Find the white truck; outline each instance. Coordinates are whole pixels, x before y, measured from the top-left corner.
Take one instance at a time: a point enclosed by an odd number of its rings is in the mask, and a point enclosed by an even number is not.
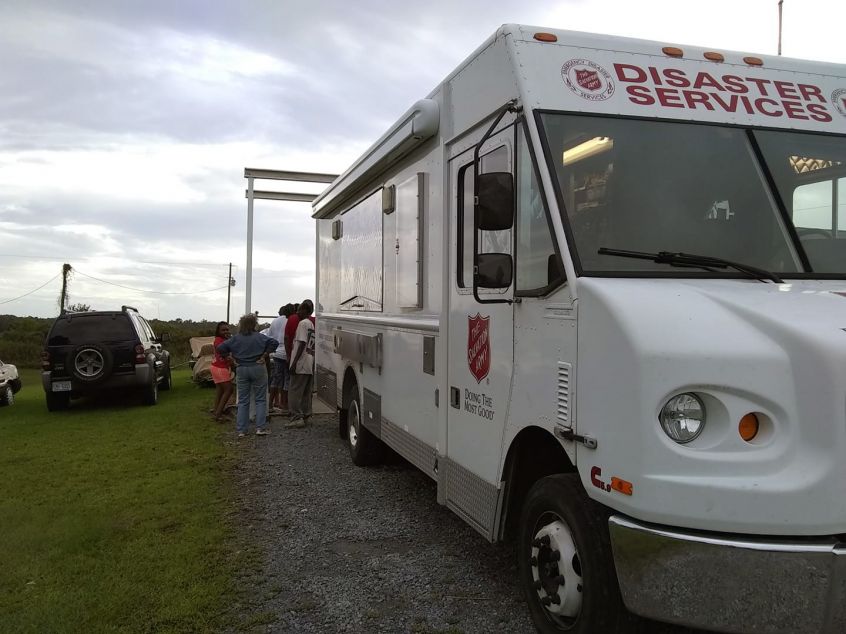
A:
[[[534,623],[540,632],[609,633],[631,631],[635,615],[717,631],[796,634],[846,631],[846,66],[514,25],[504,25],[314,200],[318,266],[316,388],[320,397],[339,411],[339,429],[357,466],[378,462],[391,447],[437,482],[437,498],[490,541],[515,541],[520,579]]]

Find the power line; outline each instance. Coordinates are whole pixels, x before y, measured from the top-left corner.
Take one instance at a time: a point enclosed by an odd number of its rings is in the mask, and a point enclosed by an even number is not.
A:
[[[0,304],[5,304],[25,297],[32,294],[48,285],[53,281],[58,278],[61,273],[59,273],[45,283],[29,292],[17,297],[11,299],[0,301]]]
[[[132,263],[155,264],[166,265],[208,267],[212,268],[229,266],[227,264],[215,264],[195,262],[150,261],[134,260],[126,258],[120,258]],[[71,260],[76,260],[81,259],[86,261],[92,259],[84,257],[80,258],[78,256],[70,257],[57,256],[56,258],[46,258],[43,256],[27,255],[23,254],[0,253],[0,257],[4,257],[28,259],[34,259],[49,262],[65,262]]]
[[[96,281],[119,287],[125,289],[144,293],[168,295],[194,295],[222,290],[228,288],[228,284],[223,286],[200,291],[188,292],[173,292],[155,291],[130,287],[105,280],[89,275],[74,267],[74,272]]]

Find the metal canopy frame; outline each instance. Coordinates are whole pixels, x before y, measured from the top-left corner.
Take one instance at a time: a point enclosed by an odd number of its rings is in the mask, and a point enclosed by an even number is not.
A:
[[[253,224],[253,200],[260,199],[299,202],[312,202],[318,194],[308,194],[254,189],[254,180],[270,180],[294,182],[331,183],[338,177],[332,174],[274,170],[255,168],[245,168],[244,176],[247,180],[246,196],[247,200],[247,251],[246,274],[246,298],[245,313],[251,313],[252,271]]]

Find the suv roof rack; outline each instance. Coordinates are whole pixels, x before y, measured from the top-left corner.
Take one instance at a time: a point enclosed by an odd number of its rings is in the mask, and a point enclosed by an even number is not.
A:
[[[126,305],[122,305],[121,308],[121,312],[126,312],[127,310],[131,310],[137,313],[138,309],[134,307]]]

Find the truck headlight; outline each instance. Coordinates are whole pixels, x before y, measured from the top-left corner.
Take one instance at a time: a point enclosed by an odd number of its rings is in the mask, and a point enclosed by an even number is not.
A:
[[[706,416],[704,404],[700,398],[692,393],[682,393],[669,399],[662,409],[659,415],[659,421],[663,430],[671,439],[680,444],[688,443],[700,435],[705,425]]]

